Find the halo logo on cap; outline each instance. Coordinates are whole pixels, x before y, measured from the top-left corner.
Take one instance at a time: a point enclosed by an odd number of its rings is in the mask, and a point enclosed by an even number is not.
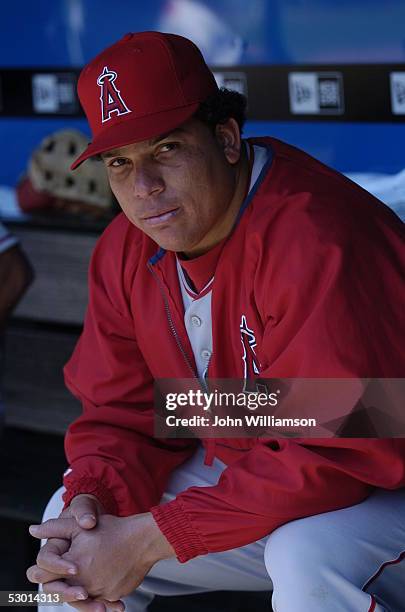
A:
[[[117,113],[118,116],[126,114],[131,112],[123,100],[119,91],[116,87],[114,82],[117,77],[117,73],[114,71],[109,69],[105,66],[102,72],[97,79],[97,83],[101,89],[100,102],[101,100],[102,124],[111,119],[112,113]]]

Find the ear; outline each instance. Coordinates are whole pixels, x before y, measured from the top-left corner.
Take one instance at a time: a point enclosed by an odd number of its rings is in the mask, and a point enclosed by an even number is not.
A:
[[[229,118],[225,124],[217,124],[215,134],[216,134],[216,138],[228,162],[233,165],[239,161],[241,154],[241,136],[238,124],[234,118]]]

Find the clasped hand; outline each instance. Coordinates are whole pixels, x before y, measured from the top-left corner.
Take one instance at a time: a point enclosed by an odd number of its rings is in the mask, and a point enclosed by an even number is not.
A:
[[[89,612],[103,612],[107,609],[120,612],[125,608],[120,598],[126,596],[140,584],[153,565],[160,559],[174,557],[174,551],[157,526],[151,514],[147,513],[125,517],[116,517],[105,513],[101,505],[95,497],[86,494],[75,497],[68,508],[62,512],[59,518],[51,519],[40,525],[30,527],[30,534],[37,538],[47,539],[46,543],[41,549],[37,558],[37,564],[28,569],[27,576],[31,582],[43,584],[44,592],[60,593],[63,600],[79,610]]]

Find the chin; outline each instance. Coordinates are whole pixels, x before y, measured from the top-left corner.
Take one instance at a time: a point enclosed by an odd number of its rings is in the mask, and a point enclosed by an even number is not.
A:
[[[178,241],[158,241],[154,239],[157,243],[159,247],[165,249],[166,251],[181,252],[188,250],[188,245]]]
[[[194,246],[189,244],[191,243],[184,240],[184,237],[178,236],[172,236],[164,235],[164,232],[157,232],[153,233],[148,233],[149,237],[156,242],[158,246],[168,251],[181,252],[189,249]]]

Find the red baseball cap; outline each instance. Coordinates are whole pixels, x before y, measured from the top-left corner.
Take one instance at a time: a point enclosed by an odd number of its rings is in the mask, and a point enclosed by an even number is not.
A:
[[[202,101],[218,90],[216,82],[201,53],[194,43],[182,36],[157,32],[128,33],[120,40],[102,52],[82,70],[78,83],[78,94],[92,131],[93,140],[72,165],[73,169],[90,157],[106,151],[151,138],[175,129],[194,114]]]

